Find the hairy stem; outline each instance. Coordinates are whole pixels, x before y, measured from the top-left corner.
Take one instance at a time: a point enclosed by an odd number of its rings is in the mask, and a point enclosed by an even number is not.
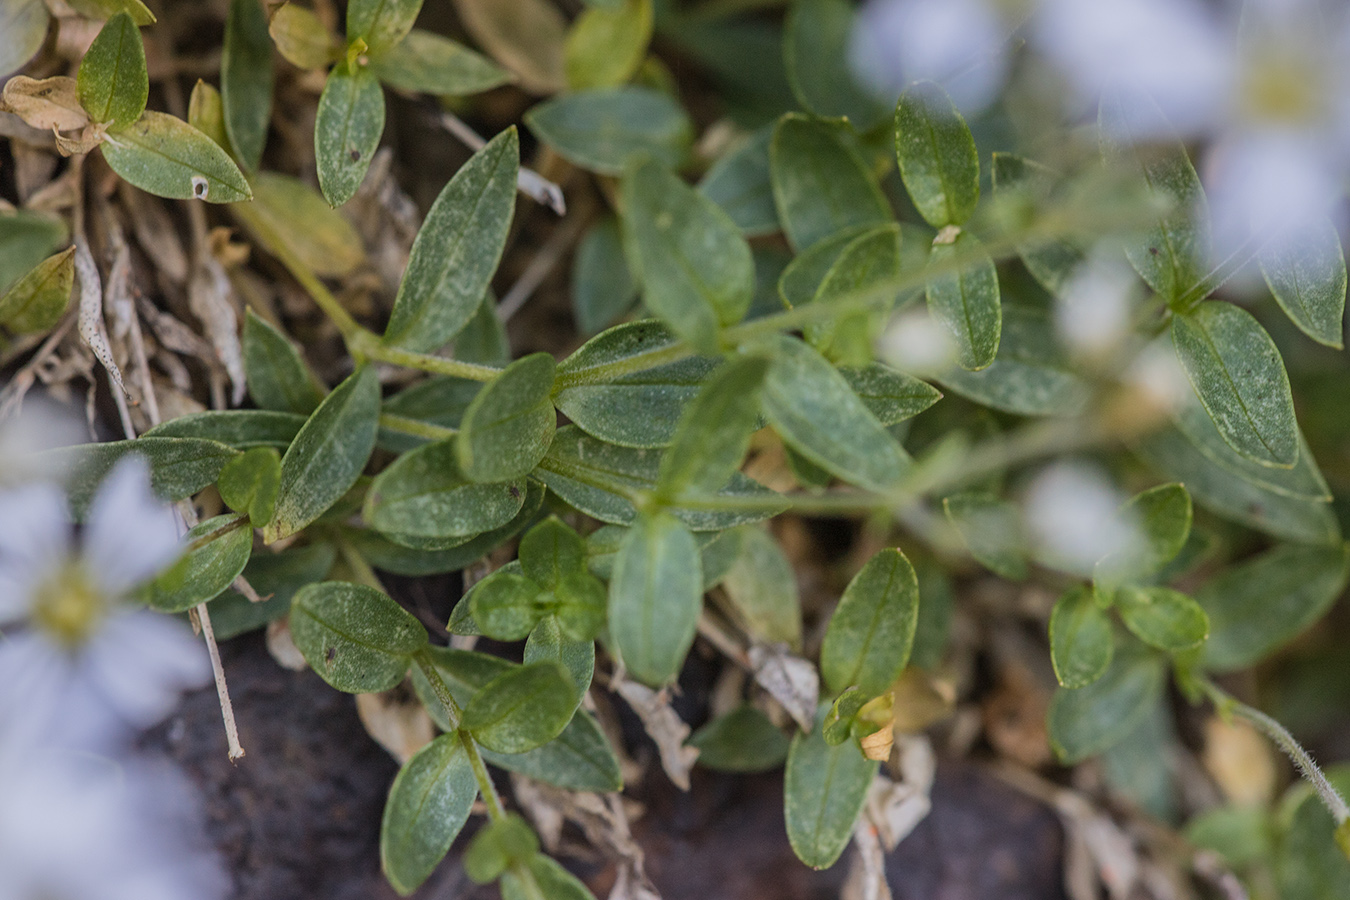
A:
[[[401,433],[436,441],[445,440],[459,433],[457,429],[437,425],[416,419],[385,413],[380,413],[378,421],[380,427]]]
[[[505,819],[506,813],[476,743],[468,733],[460,727],[463,717],[462,711],[426,651],[422,649],[414,657],[414,661],[429,683],[434,693],[445,709],[450,724],[457,733],[469,759],[480,792],[488,809],[489,816],[495,821]]]

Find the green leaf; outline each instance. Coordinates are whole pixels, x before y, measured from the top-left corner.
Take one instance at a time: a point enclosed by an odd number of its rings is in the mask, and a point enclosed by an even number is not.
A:
[[[790,112],[776,126],[770,145],[770,170],[773,194],[778,216],[793,250],[800,252],[821,240],[851,226],[885,224],[893,220],[892,212],[874,177],[853,149],[843,142],[839,127]]]
[[[640,448],[664,447],[671,442],[681,414],[719,362],[716,358],[695,356],[614,377],[605,375],[607,367],[627,364],[628,360],[675,347],[680,341],[659,320],[644,320],[618,325],[594,337],[557,366],[559,390],[554,398],[555,406],[586,432],[609,443]]]
[[[179,500],[194,494],[215,482],[224,464],[239,455],[239,451],[213,440],[143,436],[139,439],[79,445],[45,452],[40,456],[45,470],[64,486],[73,514],[77,520],[81,519],[99,485],[115,465],[129,452],[143,456],[151,468],[151,486],[154,493],[164,501]]]
[[[1195,391],[1222,436],[1237,452],[1263,465],[1290,468],[1296,463],[1299,451],[1299,439],[1289,381],[1277,347],[1257,321],[1246,311],[1225,302],[1211,301],[1186,314],[1173,317],[1171,333],[1177,354]]]
[[[225,591],[242,572],[250,557],[252,546],[252,529],[245,527],[235,527],[197,549],[190,551],[172,567],[153,580],[146,588],[145,599],[149,606],[159,611],[171,613],[182,612],[212,599]],[[186,533],[185,542],[190,543],[235,522],[235,516],[221,515],[201,522]]]
[[[1026,546],[1022,533],[1020,512],[1016,505],[988,494],[968,492],[944,498],[943,505],[948,519],[961,537],[974,559],[1003,578],[1019,581],[1027,577]]]
[[[1178,430],[1164,429],[1144,440],[1138,447],[1141,456],[1166,477],[1184,483],[1196,503],[1219,515],[1276,536],[1303,543],[1322,544],[1339,542],[1340,533],[1336,518],[1327,502],[1275,492],[1250,482],[1215,464]],[[1215,430],[1213,439],[1222,445],[1222,440]],[[1269,468],[1270,473],[1291,471]]]
[[[249,392],[255,402],[263,409],[310,415],[323,399],[323,392],[301,357],[299,351],[285,335],[250,310],[246,318],[242,342],[243,359]]]
[[[138,26],[153,25],[157,20],[151,11],[139,0],[67,0],[68,5],[81,15],[93,19],[105,19],[122,12],[129,14]]]
[[[709,377],[700,392],[684,411],[669,449],[663,454],[657,488],[659,497],[674,500],[685,494],[712,494],[725,485],[739,468],[759,423],[760,388],[768,368],[768,361],[759,357],[743,357],[726,362]]]
[[[445,855],[465,824],[478,793],[478,787],[467,752],[458,733],[443,734],[417,752],[400,770],[391,787],[382,818],[380,841],[381,867],[395,890],[406,897],[427,879]]]
[[[1208,615],[1211,635],[1204,648],[1203,663],[1207,669],[1223,672],[1246,668],[1255,664],[1297,636],[1323,616],[1344,590],[1350,565],[1345,544],[1327,547],[1279,546],[1251,560],[1234,566],[1203,586],[1195,598]]]
[[[625,83],[636,73],[645,58],[653,29],[654,13],[652,0],[624,0],[613,9],[591,8],[584,11],[574,20],[564,45],[564,66],[569,88],[580,91],[591,89],[616,87]]]
[[[341,50],[336,39],[312,10],[287,1],[272,13],[268,27],[269,33],[282,57],[298,68],[308,70],[324,68],[337,58]]]
[[[277,554],[262,550],[252,556],[242,574],[258,594],[268,599],[254,603],[234,590],[228,590],[211,602],[210,609],[213,629],[218,640],[225,640],[264,627],[270,622],[288,614],[294,594],[303,587],[326,578],[336,558],[336,549],[333,545],[320,543],[291,548]]]
[[[23,67],[41,48],[46,36],[51,16],[42,0],[0,0],[0,33],[5,34],[5,40],[0,43],[0,78],[4,78]]]
[[[1344,826],[1338,825],[1307,782],[1301,782],[1288,791],[1281,806],[1279,825],[1281,829],[1274,859],[1278,896],[1285,900],[1336,900],[1350,893],[1350,863],[1344,850],[1338,846]],[[1334,789],[1344,797],[1350,793],[1350,767],[1343,764],[1328,768],[1327,776]],[[1268,857],[1260,861],[1269,864]]]
[[[813,301],[823,282],[846,248],[863,235],[868,234],[883,226],[860,225],[848,227],[818,241],[808,248],[798,253],[785,267],[779,279],[778,286],[779,295],[788,308],[794,308]]]
[[[0,246],[5,246],[5,253],[0,256],[0,290],[8,290],[32,269],[40,264],[66,239],[67,229],[60,220],[24,210],[16,210],[0,213]]]
[[[844,248],[822,279],[810,302],[826,307],[838,301],[847,301],[894,282],[901,273],[901,233],[897,224],[891,223],[863,233]],[[890,312],[887,307],[870,311],[853,311],[836,318],[810,321],[802,328],[807,341],[831,359],[862,366],[871,362],[874,332],[879,330],[880,321]]]
[[[852,736],[855,725],[862,725],[857,721],[858,713],[872,698],[855,686],[848,688],[839,695],[831,706],[822,726],[822,732],[826,742],[831,746],[841,745]]]
[[[395,50],[409,33],[422,7],[422,0],[351,0],[347,7],[346,34],[349,43],[360,37],[367,44],[369,56],[377,57],[386,55]]]
[[[312,522],[344,495],[356,482],[374,447],[380,404],[380,387],[374,367],[363,367],[336,387],[307,420],[282,458],[281,482],[275,517],[263,532],[266,542],[271,543],[296,532]]]
[[[528,877],[534,881],[534,886],[527,888],[519,870],[512,870],[505,873],[500,882],[502,900],[536,900],[541,897],[551,900],[596,900],[588,888],[578,879],[554,860],[544,855],[536,855],[528,863]]]
[[[769,148],[774,129],[769,126],[760,129],[736,148],[720,157],[704,176],[699,185],[699,191],[723,209],[745,237],[773,234],[780,230],[770,174]]]
[[[260,0],[232,0],[226,21],[223,53],[221,61],[221,94],[223,102],[225,127],[230,143],[246,170],[255,171],[260,163],[272,110],[273,72],[270,37],[267,18]]]
[[[735,617],[748,634],[767,644],[782,642],[793,648],[800,647],[802,626],[799,590],[795,574],[790,563],[779,544],[765,528],[747,524],[737,529],[739,552],[724,578],[723,587]]]
[[[1126,653],[1123,646],[1104,674],[1087,686],[1075,689],[1059,688],[1052,697],[1047,722],[1051,744],[1062,762],[1071,764],[1106,750],[1130,733],[1144,718],[1164,688],[1164,667],[1156,657],[1137,651]]]
[[[1280,236],[1273,245],[1258,253],[1258,260],[1267,285],[1280,306],[1300,330],[1319,343],[1338,349],[1343,348],[1343,320],[1347,287],[1347,272],[1339,234],[1330,220],[1320,217],[1298,225],[1294,233]]]
[[[546,612],[540,586],[527,576],[499,570],[476,584],[467,598],[474,621],[483,634],[496,640],[507,641],[521,640],[530,634],[535,625]]]
[[[1009,153],[995,152],[992,156],[991,172],[994,195],[1000,203],[1023,216],[1029,225],[1040,212],[1040,208],[1049,206],[1050,197],[1059,179],[1056,173],[1041,164]],[[1032,276],[1051,293],[1058,295],[1070,277],[1085,260],[1085,251],[1070,240],[1062,238],[1022,238],[1015,239],[1019,256]]]
[[[688,529],[666,512],[640,518],[624,539],[617,556],[610,584],[608,620],[611,642],[632,677],[656,687],[676,679],[692,642],[702,605],[702,572],[697,543]]]
[[[550,517],[529,530],[521,540],[518,551],[519,560],[524,574],[546,589],[553,590],[566,578],[575,573],[586,571],[586,548],[584,540],[572,529],[555,517]]]
[[[559,736],[538,748],[521,754],[500,754],[485,750],[482,755],[491,764],[567,790],[605,793],[620,790],[623,785],[618,759],[595,718],[585,710],[578,710]]]
[[[292,442],[306,420],[305,416],[292,413],[239,409],[235,410],[213,410],[189,414],[172,419],[147,431],[142,437],[203,438],[222,443],[240,450],[247,450],[257,447],[271,447],[282,451]]]
[[[1209,631],[1209,621],[1203,608],[1192,598],[1180,592],[1162,586],[1144,587],[1127,586],[1116,592],[1116,603],[1125,624],[1135,635],[1149,645],[1174,653],[1192,649],[1204,643]]]
[[[411,663],[411,656],[428,644],[425,628],[415,618],[382,592],[363,585],[340,582],[321,582],[304,586],[293,598],[290,617],[290,631],[296,645],[315,672],[336,689],[349,693],[374,693],[390,689],[402,680]]]
[[[1235,451],[1222,436],[1204,408],[1198,401],[1194,400],[1173,411],[1175,424],[1196,451],[1215,467],[1234,475],[1260,489],[1285,496],[1309,500],[1328,501],[1332,496],[1325,479],[1320,471],[1304,436],[1300,432],[1298,461],[1292,469],[1278,468],[1260,464]]]
[[[862,367],[841,367],[839,371],[851,388],[883,426],[891,426],[911,418],[934,404],[943,397],[940,391],[923,381],[874,362]]]
[[[559,735],[572,717],[575,706],[575,687],[569,674],[556,662],[543,660],[512,668],[496,677],[477,692],[464,710],[463,728],[472,734],[475,740],[488,749],[501,753],[521,753],[540,747]]]
[[[232,203],[252,199],[251,188],[241,172],[226,152],[209,137],[181,120],[159,112],[145,111],[135,122],[109,133],[101,147],[105,160],[118,175],[133,185],[157,196],[173,199],[199,199],[214,203]]]
[[[749,246],[729,218],[713,203],[649,157],[626,169],[621,186],[622,221],[625,249],[636,278],[642,286],[644,303],[676,333],[702,351],[715,349],[719,328],[739,322],[747,311],[754,292],[754,265]]]
[[[591,226],[577,248],[571,279],[574,318],[578,331],[585,336],[595,335],[633,307],[636,300],[638,288],[624,258],[618,219],[608,214]]]
[[[678,102],[665,93],[647,87],[627,86],[562,94],[525,112],[524,122],[538,139],[578,166],[605,175],[621,175],[632,158],[645,156],[658,168],[675,168],[683,163],[693,139],[693,128],[688,116]]]
[[[833,865],[848,844],[880,763],[864,758],[857,744],[850,740],[833,747],[826,743],[819,724],[809,733],[799,733],[793,738],[787,759],[784,790],[786,828],[792,849],[801,861],[815,869],[823,869]],[[822,719],[823,707],[816,719]]]
[[[868,131],[885,117],[886,110],[877,100],[856,82],[849,64],[849,44],[854,24],[855,8],[845,0],[806,0],[791,6],[785,23],[783,44],[784,64],[793,93],[804,108],[823,118],[846,117],[859,132]]]
[[[505,818],[489,821],[474,837],[464,855],[463,862],[465,872],[476,884],[488,884],[500,877],[505,870],[514,863],[525,863],[539,851],[538,839],[526,821],[518,815],[509,812]]]
[[[931,276],[927,286],[928,309],[953,337],[957,348],[957,361],[965,369],[975,371],[987,368],[994,362],[999,348],[1003,317],[997,273],[992,259],[975,236],[963,231],[950,243],[936,243],[930,251],[929,264],[932,268],[945,267],[949,271]],[[952,270],[962,258],[969,261]]]
[[[1094,597],[1092,591],[1083,586],[1076,586],[1057,599],[1052,611],[1049,624],[1051,659],[1057,680],[1063,688],[1080,689],[1092,684],[1106,672],[1114,656],[1114,640],[1111,622]]]
[[[763,388],[763,414],[788,446],[841,479],[872,489],[884,490],[899,480],[910,463],[906,453],[853,391],[844,377],[816,351],[795,338],[781,336],[771,345],[773,357]]]
[[[499,527],[510,521],[521,510],[525,492],[524,480],[487,484],[472,482],[461,473],[456,461],[456,437],[419,447],[403,454],[374,479],[366,496],[362,517],[373,527],[388,534],[433,538],[471,537]]]
[[[148,96],[149,84],[144,49],[137,25],[128,13],[120,12],[107,21],[84,55],[78,70],[78,91],[80,102],[94,122],[124,127],[136,121],[145,109]]]
[[[782,730],[773,724],[764,713],[749,705],[742,705],[700,727],[686,743],[699,749],[698,764],[717,771],[740,773],[752,773],[769,771],[783,764],[788,754],[790,742]]]
[[[554,380],[555,363],[548,353],[535,353],[517,360],[484,386],[465,412],[455,446],[460,469],[468,479],[479,482],[500,482],[521,477],[533,470],[549,448],[556,426],[556,416],[550,395]]]
[[[531,632],[524,648],[523,661],[528,664],[543,660],[551,660],[568,672],[574,686],[574,696],[578,707],[589,689],[594,675],[595,653],[594,636],[578,640],[571,639],[563,632],[557,616],[551,615],[540,620]],[[585,572],[577,574],[592,580],[601,590],[602,603],[601,608],[603,625],[603,588],[597,579]]]
[[[353,196],[363,181],[383,132],[385,119],[385,100],[379,81],[368,68],[360,67],[353,70],[346,65],[339,65],[330,72],[318,105],[315,126],[315,158],[320,189],[331,207],[340,206]]]
[[[1180,483],[1171,483],[1152,488],[1133,497],[1122,509],[1123,518],[1138,530],[1127,546],[1098,561],[1094,571],[1094,584],[1107,598],[1124,581],[1141,581],[1157,573],[1180,552],[1190,534],[1192,515],[1190,496]]]
[[[268,447],[255,447],[224,465],[216,486],[222,499],[231,509],[248,515],[253,528],[262,528],[270,521],[274,513],[280,484],[280,455],[276,449]]]
[[[637,518],[632,498],[636,493],[654,491],[660,463],[659,454],[602,442],[570,425],[560,429],[534,475],[565,501],[584,513],[611,524],[629,525]],[[786,508],[786,501],[779,505],[778,495],[738,472],[716,496],[726,499],[745,501],[747,509],[672,508],[668,511],[693,531],[716,531],[771,517]]]
[[[317,275],[332,277],[347,275],[364,260],[365,255],[360,236],[350,222],[330,206],[319,193],[298,178],[273,172],[257,172],[250,178],[255,201],[250,204],[230,206],[230,210],[262,247],[275,255],[293,254]]]
[[[923,218],[935,228],[963,225],[974,213],[979,197],[979,158],[974,140],[964,118],[941,86],[931,81],[920,81],[906,90],[900,97],[895,114],[895,144],[900,171],[907,191]]]
[[[820,667],[823,680],[830,693],[837,694],[851,686],[856,686],[869,697],[877,696],[888,690],[908,662],[913,643],[919,604],[918,581],[912,565],[899,549],[886,549],[875,554],[851,580],[832,616],[821,647]]]
[[[1159,147],[1156,135],[1159,126],[1164,124],[1161,112],[1151,98],[1132,96],[1128,99],[1113,91],[1102,97],[1099,113],[1102,154],[1109,164],[1132,171],[1154,193],[1163,210],[1152,228],[1125,241],[1126,256],[1145,281],[1170,304],[1179,301],[1203,276],[1202,263],[1208,251],[1207,217],[1203,211],[1205,200],[1202,184],[1179,140]],[[1148,140],[1140,132],[1152,132]]]
[[[39,333],[48,331],[59,323],[69,304],[74,278],[74,246],[44,260],[20,278],[14,286],[0,296],[0,324],[15,334]]]
[[[446,185],[431,208],[415,240],[384,338],[386,344],[417,351],[438,349],[464,327],[479,308],[502,253],[513,212],[519,159],[518,137],[514,128],[506,129],[475,154]]]
[[[369,68],[381,82],[398,90],[442,96],[467,96],[483,92],[515,80],[511,72],[455,41],[432,32],[414,29],[391,51],[372,57]]]

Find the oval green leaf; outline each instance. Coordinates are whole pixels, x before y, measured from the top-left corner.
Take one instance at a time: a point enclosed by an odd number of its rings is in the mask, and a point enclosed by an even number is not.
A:
[[[399,90],[445,96],[466,96],[480,93],[513,81],[514,77],[510,72],[454,40],[432,32],[414,29],[390,52],[373,57],[370,64],[371,70],[382,83]]]
[[[109,18],[81,60],[77,77],[79,101],[93,121],[115,127],[125,127],[136,121],[145,109],[148,96],[149,84],[144,49],[137,25],[128,13],[122,12]]]
[[[575,687],[569,674],[557,662],[543,660],[511,668],[483,686],[465,708],[462,726],[479,744],[498,753],[517,754],[541,747],[559,735],[569,722],[575,709]]]
[[[772,188],[778,218],[794,250],[800,252],[843,229],[860,225],[881,225],[893,220],[891,209],[874,177],[853,149],[843,143],[839,126],[790,112],[779,121],[770,143],[770,168]]]
[[[927,302],[929,311],[953,337],[957,348],[957,360],[961,367],[971,371],[984,370],[994,362],[999,349],[1002,326],[1002,310],[997,272],[993,261],[974,234],[962,231],[952,243],[936,243],[929,253],[929,267],[945,270],[930,277],[927,287]]]
[[[1144,718],[1163,690],[1165,669],[1159,659],[1140,651],[1126,653],[1123,646],[1105,673],[1090,685],[1077,689],[1059,688],[1052,697],[1047,723],[1051,744],[1060,759],[1068,765],[1106,750],[1128,735]]]
[[[830,693],[837,694],[855,685],[867,696],[877,696],[888,690],[907,664],[913,644],[919,605],[918,583],[914,569],[902,552],[893,548],[880,551],[870,559],[850,582],[832,616],[821,647],[820,666],[823,680]]]
[[[640,518],[625,538],[618,552],[610,584],[608,622],[613,645],[631,676],[656,687],[676,679],[694,637],[702,603],[701,561],[696,541],[688,529],[667,512]]]
[[[751,436],[759,427],[760,388],[768,368],[768,361],[757,356],[731,360],[715,370],[683,413],[669,449],[663,454],[658,479],[658,496],[673,500],[685,493],[712,493],[722,488],[738,469],[749,447]]]
[[[308,585],[298,591],[293,598],[290,617],[290,631],[296,645],[315,672],[336,689],[349,693],[373,693],[391,689],[403,679],[411,663],[411,656],[428,644],[426,631],[416,619],[385,594],[368,586],[342,582],[322,582]]]
[[[393,783],[383,813],[380,838],[381,867],[395,890],[406,897],[425,881],[444,857],[466,822],[478,791],[474,771],[458,732],[442,735],[414,754],[400,770]]]
[[[554,381],[555,363],[548,353],[536,353],[519,359],[483,387],[464,414],[455,448],[460,467],[465,476],[476,482],[502,482],[522,477],[532,471],[549,448],[556,426],[556,415],[550,396]]]
[[[688,116],[678,102],[667,94],[648,87],[626,86],[565,94],[532,108],[524,116],[525,123],[540,140],[580,167],[605,175],[621,175],[629,161],[639,156],[646,156],[658,167],[668,169],[677,167],[684,161],[693,138],[693,128]]]
[[[469,480],[460,471],[456,462],[455,437],[414,449],[404,454],[375,478],[366,496],[362,517],[375,528],[386,533],[433,538],[469,537],[503,526],[518,513],[523,503],[525,486],[522,480],[483,485]]]
[[[1204,642],[1209,632],[1209,621],[1203,608],[1192,598],[1178,591],[1162,586],[1142,587],[1127,586],[1116,593],[1116,605],[1126,626],[1141,640],[1150,645],[1172,653],[1193,649]]]
[[[410,32],[423,4],[423,0],[351,0],[347,7],[346,34],[349,43],[360,37],[366,43],[369,55],[377,57],[387,54],[399,45]]]
[[[385,100],[379,81],[368,68],[359,67],[354,70],[340,64],[330,73],[319,101],[315,124],[315,159],[319,184],[325,198],[332,207],[340,206],[353,196],[363,181],[383,132],[385,119]]]
[[[115,172],[129,183],[157,196],[173,199],[199,199],[214,203],[232,203],[252,199],[251,188],[241,172],[225,151],[205,134],[173,116],[147,110],[133,123],[110,133],[101,145],[104,158]]]
[[[243,571],[251,555],[253,534],[251,527],[233,527],[236,516],[222,515],[203,521],[188,531],[184,540],[189,543],[218,531],[224,532],[195,550],[191,550],[173,566],[150,583],[146,590],[145,600],[149,606],[162,612],[173,613],[182,612],[214,598],[224,592]]]
[[[1292,234],[1279,235],[1274,246],[1259,253],[1258,260],[1266,282],[1276,300],[1289,317],[1305,334],[1322,344],[1338,349],[1343,347],[1343,320],[1347,287],[1347,272],[1340,237],[1333,223],[1323,216],[1298,225]]]
[[[935,228],[964,224],[973,214],[979,199],[979,160],[975,142],[965,121],[944,89],[932,81],[921,81],[907,89],[899,99],[895,115],[895,144],[900,171],[907,191],[921,215]]]
[[[786,827],[792,849],[801,861],[815,869],[827,868],[835,863],[849,842],[880,763],[864,758],[856,743],[850,740],[832,747],[824,740],[818,715],[816,725],[809,734],[800,733],[793,738],[787,758],[784,789]]]
[[[1111,621],[1088,588],[1081,586],[1072,589],[1057,600],[1052,610],[1049,626],[1051,658],[1056,677],[1062,687],[1074,689],[1083,688],[1093,683],[1105,673],[1110,665],[1114,654],[1114,639]]]
[[[324,395],[317,381],[304,362],[298,350],[287,337],[249,309],[246,319],[242,341],[243,359],[249,392],[256,404],[263,409],[308,415],[322,402]]]

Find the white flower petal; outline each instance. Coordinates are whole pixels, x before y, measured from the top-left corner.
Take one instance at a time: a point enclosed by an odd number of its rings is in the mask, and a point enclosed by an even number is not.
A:
[[[1123,519],[1119,510],[1124,500],[1101,470],[1083,463],[1066,462],[1052,464],[1038,474],[1027,490],[1024,513],[1029,535],[1041,558],[1065,571],[1089,577],[1097,561],[1108,554],[1124,549],[1137,539],[1137,531],[1133,524]]]
[[[71,530],[64,493],[50,484],[33,484],[0,492],[0,624],[19,618],[27,611],[31,602],[31,589],[39,579],[59,565],[69,553]]]
[[[1108,246],[1097,250],[1071,275],[1061,291],[1055,307],[1055,320],[1057,329],[1065,344],[1080,355],[1093,356],[1109,351],[1118,345],[1130,331],[1132,313],[1137,291],[1138,279],[1120,252]]]
[[[109,596],[117,596],[160,572],[181,553],[178,522],[174,512],[151,493],[149,465],[139,455],[130,455],[119,462],[108,475],[92,501],[83,542],[84,556],[95,576]]]
[[[201,687],[212,679],[206,647],[178,622],[158,614],[143,610],[118,614],[108,620],[86,648],[82,670],[108,706],[133,727],[144,729],[160,721],[172,711],[184,691]]]
[[[29,630],[0,640],[0,757],[22,752],[30,753],[53,748],[98,752],[114,748],[127,738],[126,730],[119,717],[99,695],[92,683],[81,675],[77,659],[49,642],[42,633]]]

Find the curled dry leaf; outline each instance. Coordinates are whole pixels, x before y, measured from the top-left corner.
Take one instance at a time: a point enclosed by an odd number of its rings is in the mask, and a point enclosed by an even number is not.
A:
[[[246,388],[245,374],[236,311],[230,299],[232,289],[222,266],[203,244],[198,250],[198,261],[191,274],[188,293],[189,305],[193,313],[202,323],[213,348],[215,357],[224,368],[232,384],[232,401],[235,406],[242,402]]]
[[[647,733],[657,745],[663,769],[674,784],[682,790],[689,791],[690,783],[689,774],[700,750],[684,744],[691,730],[673,710],[665,693],[655,691],[637,682],[625,678],[614,682],[613,688],[629,705],[640,718]]]
[[[803,730],[808,731],[812,728],[820,691],[820,678],[815,666],[808,661],[789,652],[786,644],[763,645],[757,644],[750,648],[748,658],[757,683],[778,701]]]
[[[89,117],[79,102],[76,79],[64,76],[57,76],[40,80],[18,75],[8,80],[0,93],[0,108],[18,116],[30,126],[44,130],[71,131],[82,128],[90,123]]]
[[[303,671],[308,668],[308,663],[292,639],[287,619],[283,618],[269,622],[265,634],[265,642],[268,652],[277,663],[284,668],[293,671]]]

